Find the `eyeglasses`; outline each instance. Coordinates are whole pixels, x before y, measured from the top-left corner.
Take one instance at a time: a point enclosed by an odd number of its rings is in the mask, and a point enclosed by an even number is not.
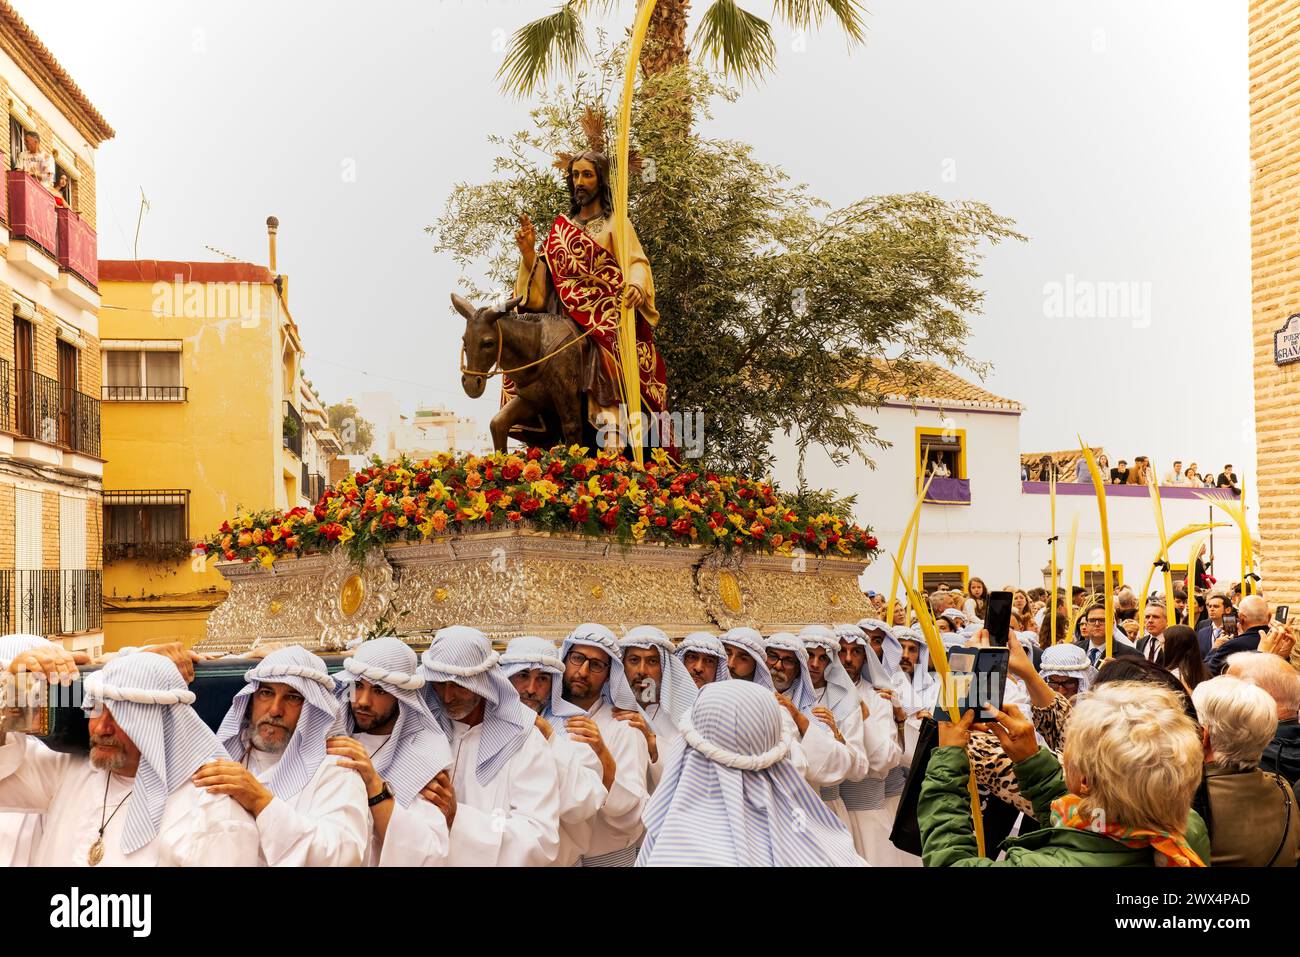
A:
[[[1046,678],[1046,682],[1051,688],[1070,689],[1077,689],[1079,683],[1079,679],[1053,675]]]
[[[592,676],[598,676],[603,674],[608,670],[609,666],[607,662],[585,656],[575,651],[571,651],[565,660],[566,665],[570,665],[576,670],[581,670],[585,664]]]

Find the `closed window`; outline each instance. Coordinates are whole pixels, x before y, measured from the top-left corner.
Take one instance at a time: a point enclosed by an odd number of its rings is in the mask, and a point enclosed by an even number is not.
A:
[[[102,398],[107,401],[183,401],[187,396],[182,382],[180,343],[168,344],[168,348],[121,348],[107,341],[103,346],[104,366],[104,382]]]
[[[137,491],[104,491],[105,531],[105,544],[112,546],[127,546],[157,544],[183,544],[188,542],[188,490],[141,490]]]
[[[947,585],[949,589],[956,589],[965,590],[969,569],[965,566],[921,566],[918,570],[922,589],[927,594],[932,593],[941,585]]]

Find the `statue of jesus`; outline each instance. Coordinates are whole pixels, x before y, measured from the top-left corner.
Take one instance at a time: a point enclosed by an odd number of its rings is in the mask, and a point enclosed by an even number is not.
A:
[[[608,159],[601,152],[585,151],[571,158],[565,171],[571,206],[567,215],[557,216],[538,252],[535,229],[525,214],[514,237],[522,256],[514,295],[522,297],[521,312],[550,312],[567,316],[589,335],[584,345],[583,380],[580,386],[588,398],[588,420],[605,438],[605,448],[621,448],[619,406],[624,403],[620,382],[617,335],[622,301],[635,310],[637,351],[642,403],[651,415],[667,411],[666,368],[654,344],[653,331],[659,321],[650,266],[635,232],[631,232],[628,262],[620,266],[616,258]]]

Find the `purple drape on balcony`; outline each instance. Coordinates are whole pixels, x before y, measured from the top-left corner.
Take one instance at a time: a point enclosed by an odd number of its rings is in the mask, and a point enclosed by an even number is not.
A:
[[[24,239],[37,245],[54,257],[57,246],[57,227],[56,206],[53,195],[28,174],[20,170],[8,170],[7,176],[9,207],[9,219],[11,238]]]
[[[72,272],[92,287],[97,287],[98,265],[96,232],[89,224],[70,209],[58,206],[57,213],[58,260],[62,269]]]
[[[969,480],[955,478],[935,477],[931,481],[924,501],[928,503],[943,504],[970,504],[971,498]]]

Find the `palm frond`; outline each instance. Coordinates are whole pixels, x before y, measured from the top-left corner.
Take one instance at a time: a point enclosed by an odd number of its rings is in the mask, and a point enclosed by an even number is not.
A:
[[[756,80],[775,65],[775,47],[769,24],[762,19],[740,8],[731,0],[715,0],[704,13],[694,38],[702,52],[719,63],[726,74],[740,80]]]
[[[514,33],[506,56],[497,74],[506,90],[520,96],[531,95],[541,83],[558,71],[572,71],[587,54],[581,11],[593,0],[566,0],[554,13],[526,24]]]
[[[839,22],[840,26],[851,42],[862,42],[865,38],[864,8],[858,0],[773,0],[773,10],[775,17],[796,28],[821,27],[828,14]]]

